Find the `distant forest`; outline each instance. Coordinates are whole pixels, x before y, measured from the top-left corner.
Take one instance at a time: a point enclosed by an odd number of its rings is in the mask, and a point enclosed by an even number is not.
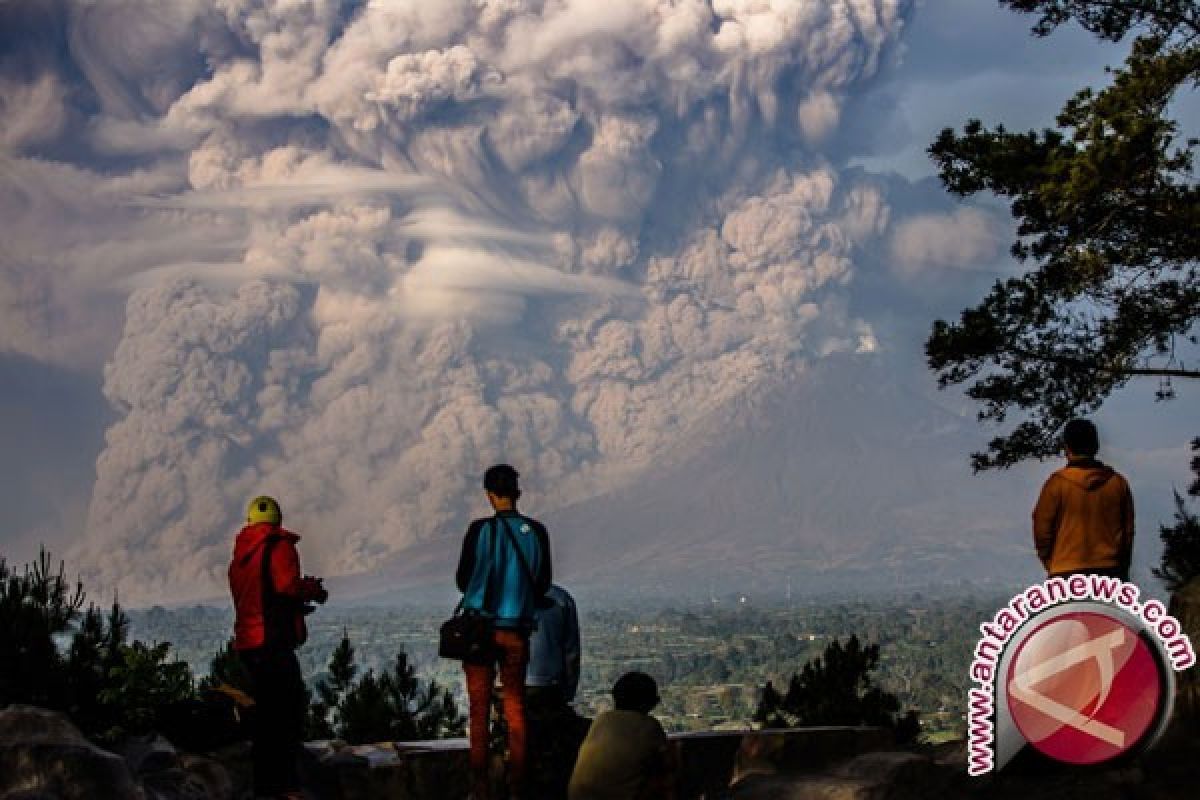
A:
[[[579,704],[589,715],[608,706],[607,692],[621,672],[636,668],[653,674],[662,686],[663,703],[656,713],[670,729],[685,730],[749,725],[767,681],[780,688],[807,662],[819,656],[833,638],[857,635],[863,642],[881,647],[875,683],[898,697],[903,710],[918,710],[927,737],[946,737],[962,731],[969,655],[978,637],[978,626],[1008,599],[1000,595],[947,597],[916,593],[886,599],[798,604],[793,607],[756,607],[749,604],[701,605],[680,609],[598,609],[580,612],[585,649]],[[310,617],[310,642],[298,652],[309,683],[328,676],[328,660],[344,634],[352,641],[361,668],[385,669],[402,649],[421,675],[449,687],[463,700],[459,665],[436,658],[436,628],[446,611],[416,608],[326,609]],[[173,610],[159,608],[129,612],[132,636],[146,641],[171,642],[172,650],[200,676],[206,673],[213,654],[226,643],[233,619],[228,609],[195,607]]]

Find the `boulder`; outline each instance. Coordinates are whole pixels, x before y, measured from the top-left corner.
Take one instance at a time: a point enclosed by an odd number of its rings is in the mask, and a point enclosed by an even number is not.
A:
[[[235,795],[233,782],[229,773],[222,764],[213,759],[196,755],[175,755],[170,765],[162,768],[143,772],[141,779],[147,800],[233,800]]]
[[[133,775],[142,775],[180,767],[180,758],[174,746],[166,739],[158,734],[152,733],[145,736],[130,737],[122,746],[121,753]]]
[[[733,785],[730,796],[739,800],[905,800],[936,796],[949,777],[929,759],[916,753],[887,751],[863,754],[837,764],[822,774],[792,775],[764,772],[752,773]]]
[[[251,751],[251,745],[247,742],[241,742],[234,745],[228,746],[208,754],[211,759],[223,769],[232,786],[232,792],[235,797],[241,797],[246,794],[252,794],[253,782]],[[185,756],[185,766],[189,763],[188,759],[200,757]],[[302,770],[306,759],[302,758],[301,762]]]
[[[867,782],[829,776],[809,776],[805,777],[763,774],[752,775],[734,785],[729,795],[736,800],[875,800],[879,795],[873,794],[874,787]]]
[[[177,767],[154,772],[145,776],[142,781],[147,800],[214,800],[208,792],[208,788],[200,778],[187,770]]]
[[[14,705],[0,711],[0,797],[54,797],[58,800],[145,800],[144,793],[134,780],[124,760],[88,742],[64,715],[35,707]]]
[[[927,797],[938,780],[940,776],[932,760],[924,756],[909,752],[874,752],[857,756],[835,767],[831,772],[835,777],[861,781],[876,787],[876,796],[892,798]]]
[[[0,710],[0,747],[22,744],[72,744],[85,745],[90,743],[65,715],[33,706],[19,705],[12,705]]]
[[[341,800],[374,800],[379,797],[395,800],[422,800],[466,797],[468,790],[468,753],[464,742],[423,742],[418,744],[381,743],[373,745],[348,746],[341,742],[339,750],[324,746],[307,746],[308,759],[302,772],[305,786],[316,796]],[[500,771],[495,763],[494,770],[498,788]]]
[[[185,769],[206,787],[207,796],[213,800],[231,800],[235,795],[234,781],[226,767],[218,761],[207,757],[187,754],[182,757],[182,764]]]
[[[732,756],[733,766],[732,777],[726,772],[726,783],[735,783],[755,774],[815,773],[858,753],[885,750],[895,746],[891,732],[885,729],[869,727],[813,727],[797,729],[764,730],[744,733],[739,739],[726,735],[712,734],[695,738],[689,737],[679,739],[685,746],[685,755],[707,739],[714,745],[725,747],[731,742],[735,743],[737,754]],[[710,747],[700,749],[701,761],[727,763],[731,757]]]
[[[968,759],[968,743],[966,739],[958,739],[934,745],[929,750],[934,763],[943,766],[955,767],[965,771]]]

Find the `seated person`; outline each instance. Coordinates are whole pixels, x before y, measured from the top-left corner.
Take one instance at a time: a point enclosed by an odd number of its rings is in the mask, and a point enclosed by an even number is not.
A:
[[[656,683],[650,676],[640,672],[628,672],[617,681],[613,689],[615,710],[601,713],[593,723],[581,747],[569,787],[569,800],[625,800],[674,798],[674,759],[663,728],[649,713],[659,702]]]

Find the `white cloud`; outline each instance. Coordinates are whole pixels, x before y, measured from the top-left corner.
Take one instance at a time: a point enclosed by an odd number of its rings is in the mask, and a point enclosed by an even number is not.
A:
[[[470,316],[498,321],[516,321],[525,307],[523,299],[539,295],[571,295],[630,296],[636,291],[634,287],[609,278],[568,274],[544,264],[517,259],[480,249],[438,245],[430,247],[396,287],[394,293],[406,312],[423,317]]]
[[[31,82],[22,82],[0,76],[0,153],[19,152],[24,145],[40,141],[51,140],[59,134],[67,120],[68,112],[65,103],[65,88],[55,75],[46,72]]]
[[[947,214],[937,213],[915,216],[898,221],[890,234],[889,249],[894,269],[902,274],[911,275],[930,269],[948,268],[965,270],[980,269],[994,263],[1004,252],[1004,227],[994,216],[980,209],[964,207]]]
[[[806,139],[815,144],[823,142],[836,128],[840,118],[840,104],[830,93],[823,91],[815,91],[799,104],[797,111],[798,124]]]

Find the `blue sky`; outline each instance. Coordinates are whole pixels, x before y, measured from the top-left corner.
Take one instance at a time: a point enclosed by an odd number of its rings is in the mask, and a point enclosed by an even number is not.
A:
[[[920,356],[931,319],[952,315],[1017,266],[1005,255],[1012,231],[1004,208],[986,197],[960,202],[944,195],[924,151],[939,130],[973,117],[1018,128],[1046,125],[1074,89],[1099,83],[1125,50],[1069,27],[1044,40],[1029,35],[1031,22],[986,0],[760,3],[555,2],[520,14],[449,2],[436,15],[419,4],[233,2],[226,14],[199,0],[153,10],[6,2],[0,56],[0,208],[7,249],[0,252],[0,554],[21,562],[45,542],[98,582],[142,601],[208,596],[218,584],[242,497],[277,492],[301,529],[340,531],[310,544],[313,564],[330,573],[356,574],[451,533],[475,507],[474,473],[488,460],[511,458],[562,507],[653,478],[653,469],[724,409],[840,354],[869,358],[874,370],[967,420],[974,411],[956,392],[937,392]],[[1179,385],[1175,403],[1152,403],[1153,386],[1133,384],[1099,415],[1114,462],[1135,472],[1146,496],[1142,546],[1169,508],[1169,484],[1186,480],[1184,438],[1196,433],[1195,389]],[[962,435],[963,492],[1022,498],[1035,489],[1045,465],[967,480],[967,453],[989,434],[967,426]],[[1183,99],[1182,120],[1194,130],[1195,98]]]

